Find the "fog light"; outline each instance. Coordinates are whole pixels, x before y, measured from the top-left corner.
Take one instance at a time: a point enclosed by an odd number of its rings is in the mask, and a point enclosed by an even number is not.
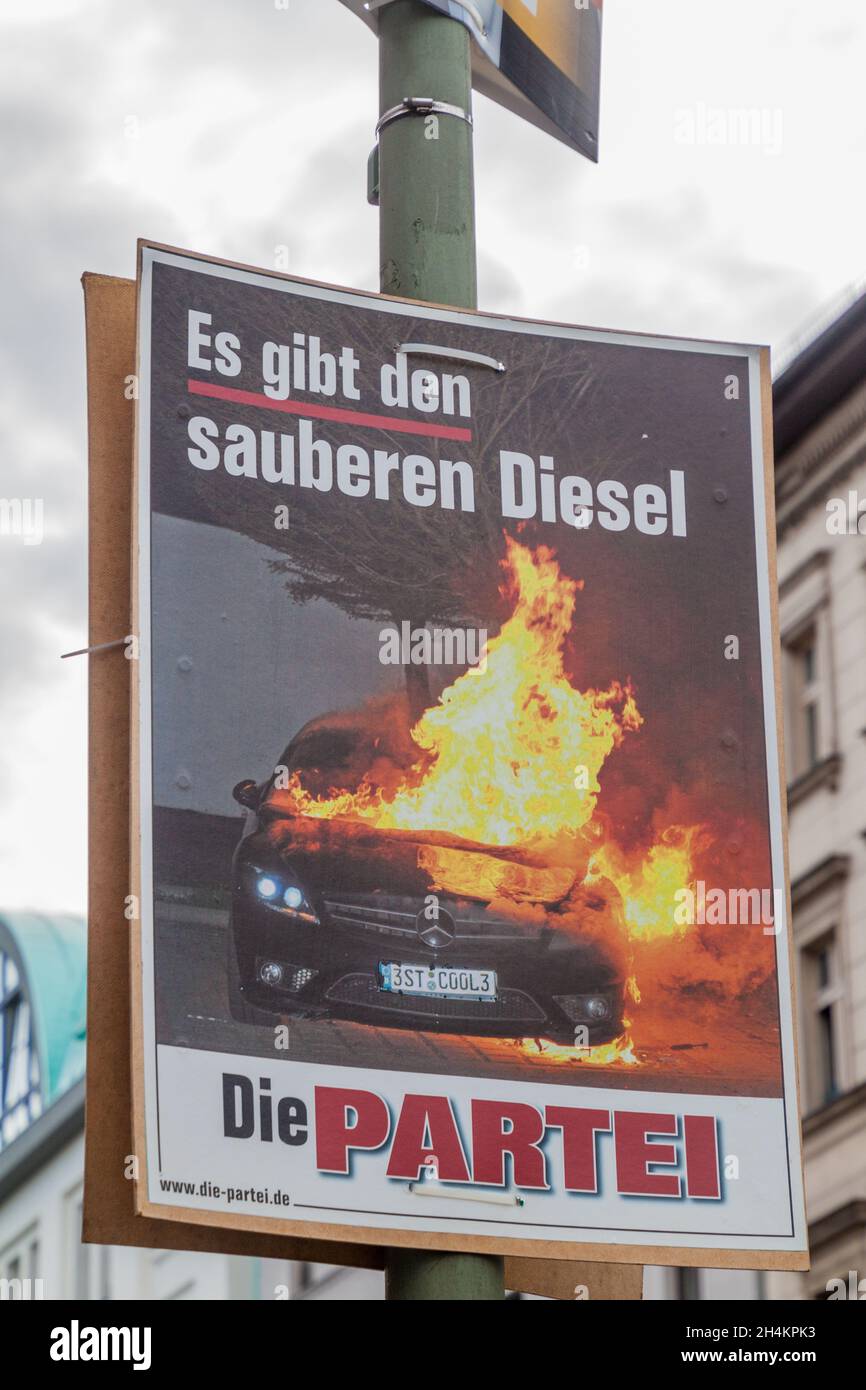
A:
[[[283,978],[283,969],[281,965],[275,962],[263,962],[259,968],[259,976],[262,982],[270,986],[276,986],[280,984]]]
[[[295,970],[291,977],[290,988],[293,992],[297,992],[304,988],[316,975],[318,972],[312,969],[306,968],[300,968]]]
[[[555,1001],[571,1022],[599,1021],[611,1017],[611,1005],[608,997],[601,995],[570,995],[568,996],[554,996]]]

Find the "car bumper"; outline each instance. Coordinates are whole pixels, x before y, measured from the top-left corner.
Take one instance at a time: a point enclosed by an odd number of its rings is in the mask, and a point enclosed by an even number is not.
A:
[[[549,934],[506,942],[459,941],[436,951],[417,941],[389,940],[386,936],[365,939],[328,921],[318,926],[295,925],[278,913],[238,897],[234,905],[232,931],[243,997],[248,1003],[276,1015],[333,1018],[373,1025],[433,1032],[505,1037],[544,1037],[564,1045],[598,1045],[612,1040],[622,1032],[623,982],[601,958],[597,947]],[[388,963],[494,970],[498,978],[495,1000],[394,994],[381,988],[381,964]],[[576,1016],[574,1002],[589,996],[606,998],[610,1012],[602,1020]]]

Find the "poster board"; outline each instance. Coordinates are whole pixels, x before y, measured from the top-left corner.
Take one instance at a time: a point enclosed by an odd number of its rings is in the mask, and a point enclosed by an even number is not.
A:
[[[130,800],[129,795],[130,669],[121,649],[95,653],[89,665],[89,771],[88,1056],[86,1107],[83,1239],[91,1243],[224,1254],[382,1269],[385,1251],[374,1246],[227,1229],[179,1220],[156,1220],[136,1214],[129,1160],[134,1155],[130,1055],[130,923],[123,913],[129,892]],[[128,387],[135,374],[135,281],[90,273],[83,278],[86,323],[89,483],[89,645],[112,642],[132,631],[130,584],[133,436],[133,400]],[[507,1288],[559,1299],[573,1299],[575,1287],[584,1286],[592,1299],[640,1299],[642,1268],[518,1258],[506,1262]]]
[[[137,1206],[145,1217],[369,1244],[618,1262],[807,1268],[799,1143],[778,716],[768,364],[765,350],[613,334],[448,310],[321,286],[142,244],[138,551],[156,562],[141,580],[139,692],[143,691],[141,799],[132,844],[143,846],[141,969],[134,972]],[[469,834],[473,797],[453,794],[464,768],[453,758],[447,822],[428,820],[444,751],[434,732],[511,671],[541,672],[520,708],[567,706],[585,735],[586,815],[555,814],[550,837],[591,834],[586,858],[563,886],[561,857],[501,825]],[[413,619],[481,610],[495,633],[476,671],[465,669],[419,707],[429,763],[404,763],[406,710],[365,700],[370,667],[346,623],[288,631],[304,601],[380,624],[395,592],[419,590],[418,556],[433,556],[450,584],[448,553],[487,557],[454,598],[432,590],[393,632],[411,704]],[[234,786],[247,823],[234,822],[210,772],[225,786],[248,727],[275,740],[287,670],[255,646],[255,632],[305,655],[292,674],[316,672],[312,690],[296,683],[285,750]],[[588,947],[589,984],[562,997],[541,981],[518,990],[506,947],[493,961],[459,952],[481,916],[497,941],[519,937],[528,981],[542,941],[555,940],[563,979],[578,979],[572,951]],[[672,929],[673,897],[708,871],[716,893],[773,896],[773,921],[726,922],[720,936],[698,887],[698,932]],[[338,524],[390,593],[371,595],[343,563],[320,563],[310,545],[335,552],[327,515],[297,501],[331,505],[336,488],[345,511]],[[315,931],[328,923],[322,950],[371,929],[383,959],[339,973],[313,946],[301,961],[298,926]],[[667,740],[621,771],[598,822],[601,765],[644,726],[641,703]],[[694,665],[677,704],[675,670],[696,644],[703,662],[744,661],[717,698]],[[601,577],[585,637],[584,687],[578,688],[572,617],[586,568]],[[405,503],[391,540],[370,519],[396,471]],[[388,447],[374,498],[358,431],[382,431]],[[470,529],[419,533],[408,510],[436,504]],[[582,445],[596,468],[562,478],[554,457],[567,455],[579,407]],[[364,863],[387,869],[388,884],[346,898],[346,872]],[[733,625],[718,596],[724,570],[745,651],[725,654]],[[514,1027],[521,992],[544,1019],[534,1038]],[[489,508],[497,486],[502,514],[475,532],[474,485]],[[622,828],[653,786],[652,813],[631,843]],[[295,516],[291,543],[261,530],[283,509]],[[648,882],[661,871],[669,897],[646,918]],[[648,559],[692,538],[691,564]],[[427,884],[411,928],[401,921],[422,870]],[[678,1027],[665,1022],[665,989],[674,967]],[[471,363],[458,376],[436,375],[442,352]],[[347,684],[321,654],[338,652],[357,699],[347,712]],[[509,1138],[544,1102],[546,1127]],[[270,899],[296,956],[274,944]],[[688,606],[717,607],[708,639]],[[284,576],[294,604],[265,584],[264,571]],[[335,778],[336,767],[363,756],[352,785]],[[385,732],[384,769],[371,773],[370,749]],[[265,712],[251,671],[271,669]],[[517,780],[535,765],[522,746],[512,759]],[[629,624],[628,596],[656,602]],[[659,1217],[656,1202],[674,1200],[688,1217]],[[395,1047],[391,1009],[412,1018]],[[711,749],[697,715],[721,721]],[[228,933],[222,967],[207,931]],[[531,812],[536,819],[561,803],[560,789]],[[150,580],[163,584],[152,628]],[[723,817],[707,830],[709,792]],[[693,999],[702,1000],[700,1037],[692,1027]],[[625,557],[609,548],[632,526]],[[395,569],[380,566],[389,544],[399,552]],[[617,965],[608,949],[615,935],[626,953]],[[570,1203],[598,1199],[599,1217]],[[151,633],[159,642],[151,688]]]
[[[472,35],[472,84],[478,91],[596,163],[599,156],[599,130],[602,0],[477,0],[464,6],[459,0],[423,0],[424,4],[464,23]],[[376,32],[380,10],[388,0],[367,4],[364,0],[342,0]]]

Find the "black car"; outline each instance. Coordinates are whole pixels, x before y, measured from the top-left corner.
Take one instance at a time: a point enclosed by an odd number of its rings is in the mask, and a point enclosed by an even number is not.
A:
[[[299,814],[284,785],[296,773],[313,796],[358,783],[362,770],[374,769],[380,786],[400,774],[407,761],[406,739],[395,723],[328,716],[309,722],[288,745],[272,778],[262,785],[248,779],[235,786],[233,796],[247,811],[247,821],[233,860],[233,897],[229,953],[229,992],[232,1017],[245,1022],[273,1022],[275,1016],[336,1018],[383,1026],[514,1038],[544,1037],[558,1043],[595,1045],[614,1039],[622,1030],[625,975],[625,935],[620,897],[607,879],[581,886],[573,868],[554,866],[518,849],[475,845],[448,833],[382,830],[358,820],[324,819]]]

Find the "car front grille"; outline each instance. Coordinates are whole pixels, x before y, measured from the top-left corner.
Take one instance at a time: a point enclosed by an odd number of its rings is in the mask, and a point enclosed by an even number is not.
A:
[[[396,911],[373,907],[365,904],[342,903],[326,900],[325,905],[330,919],[338,925],[356,928],[384,937],[400,937],[418,939],[415,923],[417,913],[409,911]]]
[[[531,997],[519,990],[502,989],[494,1001],[403,995],[381,990],[369,974],[356,973],[343,976],[327,990],[326,997],[335,1002],[385,1012],[453,1020],[507,1022],[530,1024],[543,1021],[547,1016]]]
[[[330,918],[336,925],[357,929],[384,939],[418,940],[416,921],[418,912],[425,906],[422,900],[392,899],[401,903],[401,909],[387,909],[369,904],[362,899],[354,902],[326,900],[324,904]],[[462,940],[509,940],[532,939],[535,928],[525,929],[515,923],[478,916],[462,916],[454,903],[446,898],[442,903],[454,920],[457,937]],[[477,913],[480,905],[472,903],[472,909]]]

